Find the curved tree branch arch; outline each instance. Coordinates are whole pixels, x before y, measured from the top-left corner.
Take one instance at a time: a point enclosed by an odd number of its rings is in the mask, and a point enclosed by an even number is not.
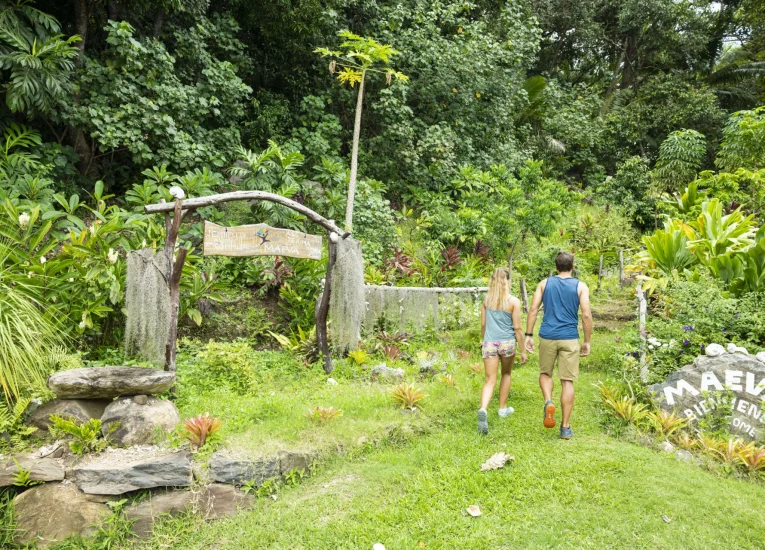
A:
[[[174,262],[173,255],[183,218],[198,208],[239,200],[252,201],[269,201],[289,208],[303,215],[308,219],[321,226],[328,232],[328,258],[327,273],[321,297],[316,304],[315,313],[317,341],[324,357],[324,369],[328,374],[334,369],[329,351],[327,325],[330,291],[331,271],[336,257],[335,244],[339,239],[344,239],[350,236],[350,232],[341,230],[337,225],[306,206],[283,196],[262,191],[236,191],[182,200],[176,200],[173,204],[162,201],[157,204],[145,205],[144,210],[146,214],[165,213],[166,242],[163,251],[170,267],[170,290],[171,308],[170,331],[166,345],[165,371],[176,372],[176,346],[179,304],[179,291],[180,279],[188,250],[181,246]]]

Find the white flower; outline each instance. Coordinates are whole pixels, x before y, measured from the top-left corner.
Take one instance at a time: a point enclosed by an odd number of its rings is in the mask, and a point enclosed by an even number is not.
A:
[[[68,281],[69,282],[71,283],[74,282],[74,278],[72,277],[73,278],[69,278]]]
[[[169,190],[170,195],[177,199],[182,199],[185,197],[185,193],[181,187],[177,186],[172,186]]]
[[[114,264],[117,262],[119,256],[117,252],[112,248],[110,248],[108,252],[108,259],[109,263]]]
[[[21,228],[22,229],[26,229],[30,221],[30,216],[26,213],[21,213],[18,218],[18,222]]]
[[[80,322],[78,326],[80,329],[84,329],[86,328],[86,324],[84,320]]]
[[[45,256],[41,256],[40,261],[41,264],[44,264],[47,260]]]
[[[142,242],[141,247],[144,248],[145,248],[147,244],[145,238]]]

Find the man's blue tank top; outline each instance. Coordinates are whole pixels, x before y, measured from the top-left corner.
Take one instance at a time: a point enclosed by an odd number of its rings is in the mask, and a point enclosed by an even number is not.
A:
[[[547,279],[542,299],[544,306],[544,316],[539,333],[539,337],[551,340],[571,340],[579,338],[578,327],[578,312],[580,303],[578,293],[578,279],[572,277],[568,278],[562,278],[558,276],[554,276]]]
[[[486,307],[486,325],[483,342],[491,342],[515,340],[514,326],[511,313],[503,310],[494,310]]]

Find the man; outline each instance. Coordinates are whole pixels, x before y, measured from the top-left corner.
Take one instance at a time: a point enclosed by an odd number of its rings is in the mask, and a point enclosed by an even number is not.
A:
[[[555,260],[557,275],[540,282],[536,289],[528,315],[525,337],[525,347],[530,352],[534,352],[533,331],[540,305],[544,304],[544,316],[540,330],[539,357],[540,373],[539,382],[545,402],[544,409],[544,426],[552,429],[555,425],[555,406],[552,401],[553,383],[552,375],[556,361],[558,365],[558,376],[561,382],[561,397],[562,417],[560,435],[561,439],[571,439],[573,432],[570,425],[570,418],[574,402],[574,382],[578,379],[580,357],[589,355],[592,330],[592,317],[590,307],[588,286],[572,276],[574,265],[574,256],[568,252],[560,251]],[[580,349],[578,326],[578,311],[581,306],[584,333],[584,340]]]

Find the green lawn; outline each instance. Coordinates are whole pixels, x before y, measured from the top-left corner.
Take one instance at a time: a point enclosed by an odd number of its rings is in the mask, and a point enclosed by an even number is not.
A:
[[[189,517],[170,520],[158,528],[146,548],[262,548],[309,549],[370,548],[381,541],[388,550],[418,547],[476,549],[519,548],[698,548],[716,547],[765,548],[762,518],[765,511],[765,486],[718,476],[677,458],[604,435],[600,425],[596,384],[600,375],[586,371],[578,384],[578,399],[572,423],[576,435],[572,441],[559,441],[556,430],[545,430],[541,424],[542,403],[536,383],[536,367],[534,362],[515,371],[511,403],[517,412],[506,421],[496,417],[496,397],[490,413],[490,436],[478,436],[475,426],[475,410],[480,379],[461,370],[458,378],[459,392],[442,407],[431,394],[421,436],[405,428],[380,447],[369,452],[328,458],[314,475],[295,487],[281,489],[276,500],[261,498],[254,509],[208,525]],[[515,455],[515,462],[498,471],[480,472],[480,464],[498,450]],[[594,342],[604,350],[614,334],[600,332]],[[473,519],[464,511],[472,503],[480,506],[483,516]],[[334,389],[355,391],[351,383]],[[398,426],[409,424],[406,419],[397,421]],[[340,422],[354,414],[350,409]],[[373,406],[390,407],[382,401]]]

